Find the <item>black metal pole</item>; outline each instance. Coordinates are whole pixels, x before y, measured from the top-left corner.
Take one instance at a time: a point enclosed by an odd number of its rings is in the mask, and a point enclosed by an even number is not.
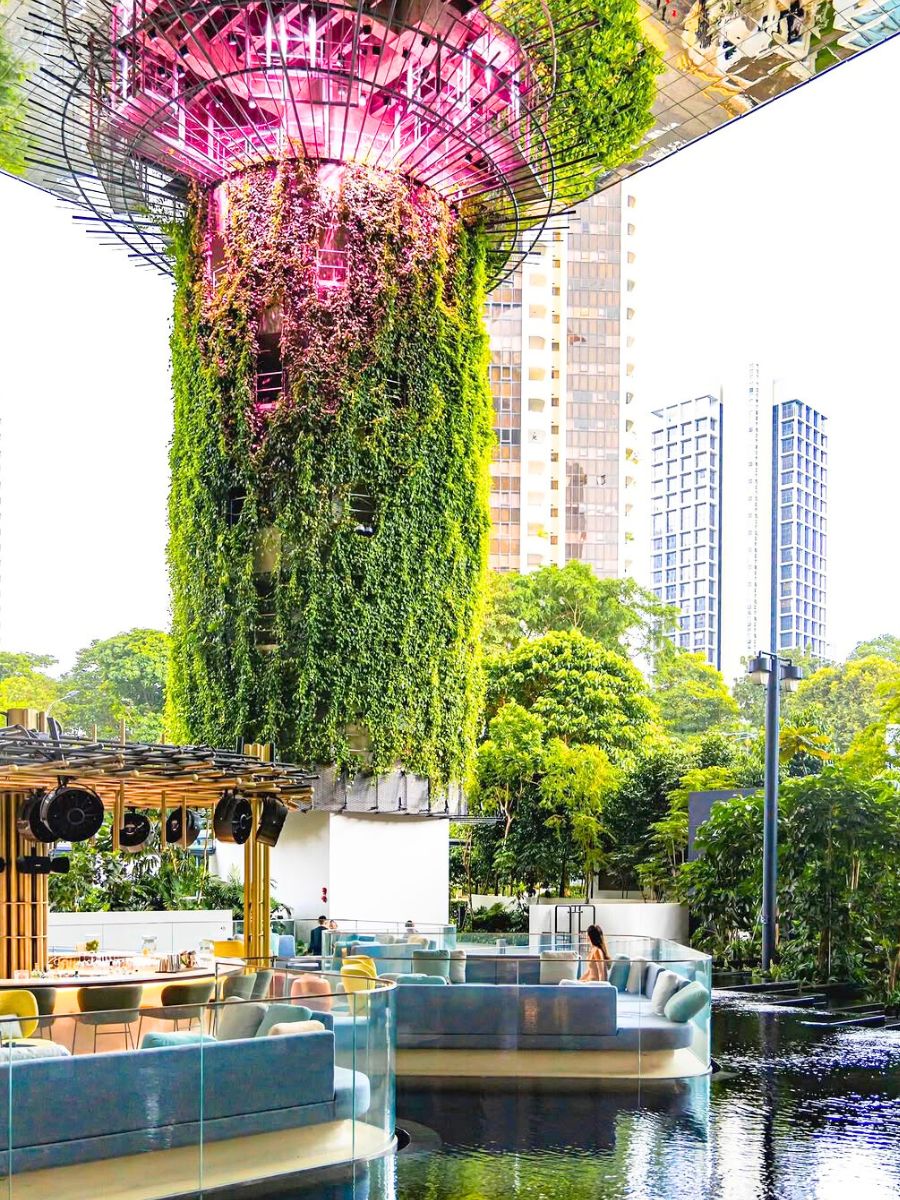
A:
[[[767,679],[765,737],[765,783],[763,849],[762,946],[762,969],[768,971],[775,957],[777,909],[777,863],[780,718],[780,685],[781,665],[777,654],[770,655],[770,671]]]

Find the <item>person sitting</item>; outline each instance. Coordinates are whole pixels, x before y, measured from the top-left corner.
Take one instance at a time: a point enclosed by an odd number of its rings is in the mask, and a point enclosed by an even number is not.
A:
[[[327,919],[325,915],[321,915],[318,919],[318,924],[311,931],[309,945],[309,955],[319,957],[323,955],[323,937],[327,924]]]
[[[591,924],[586,931],[590,947],[587,960],[587,970],[580,978],[580,982],[602,982],[607,980],[608,964],[611,958],[603,931],[597,924]]]
[[[406,936],[408,937],[417,933],[417,930],[414,923],[410,918],[405,923],[405,927],[404,925]]]

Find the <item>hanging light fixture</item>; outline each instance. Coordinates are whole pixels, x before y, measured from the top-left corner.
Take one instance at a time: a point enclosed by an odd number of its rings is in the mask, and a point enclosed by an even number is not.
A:
[[[222,841],[242,845],[247,841],[252,830],[252,808],[249,801],[240,792],[230,791],[224,793],[217,805],[214,814],[213,822],[216,838]]]
[[[23,804],[17,819],[17,827],[19,835],[26,840],[41,843],[48,843],[55,840],[54,834],[42,820],[40,815],[41,803],[47,792],[39,789],[27,797]]]
[[[149,817],[144,813],[137,810],[130,810],[124,814],[122,827],[119,832],[119,844],[122,849],[132,853],[136,852],[144,848],[151,835],[151,823]]]
[[[40,807],[40,819],[52,834],[52,840],[64,840],[74,842],[86,841],[95,835],[103,824],[104,810],[102,801],[95,791],[84,787],[70,786],[67,781],[61,779],[57,788],[43,797]]]
[[[168,815],[165,824],[165,844],[181,844],[189,847],[197,840],[201,831],[201,821],[197,812],[189,809],[184,811],[184,822],[182,818],[183,809],[175,808]]]
[[[261,817],[256,836],[258,842],[270,846],[275,846],[283,828],[288,812],[287,806],[275,795],[267,795],[263,798]]]

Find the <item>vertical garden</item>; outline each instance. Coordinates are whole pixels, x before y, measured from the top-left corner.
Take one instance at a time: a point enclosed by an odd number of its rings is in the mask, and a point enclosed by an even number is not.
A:
[[[387,769],[397,764],[439,781],[462,777],[473,739],[480,701],[477,645],[489,529],[488,470],[492,421],[482,311],[485,281],[485,239],[434,192],[385,172],[294,161],[251,169],[211,190],[195,192],[186,221],[175,230],[176,301],[172,345],[175,400],[169,552],[173,597],[173,664],[169,699],[174,737],[226,745],[239,737],[276,743],[281,753],[301,761]]]

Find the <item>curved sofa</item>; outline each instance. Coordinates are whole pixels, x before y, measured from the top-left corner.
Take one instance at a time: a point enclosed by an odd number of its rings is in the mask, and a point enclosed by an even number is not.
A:
[[[647,996],[620,996],[612,985],[584,987],[556,987],[544,985],[464,984],[441,987],[404,982],[396,992],[397,1044],[399,1049],[479,1049],[637,1051],[674,1050],[692,1045],[693,1033],[691,1023],[677,1023],[651,1013]]]
[[[0,1121],[2,1149],[0,1175],[87,1162],[334,1121],[363,1115],[370,1106],[370,1084],[365,1075],[335,1066],[335,1033],[326,1030],[293,1037],[263,1037],[48,1059],[0,1067]]]

